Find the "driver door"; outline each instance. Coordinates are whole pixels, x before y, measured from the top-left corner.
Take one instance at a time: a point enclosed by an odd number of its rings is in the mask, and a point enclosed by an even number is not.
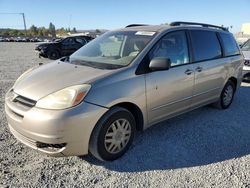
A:
[[[189,57],[187,40],[185,31],[176,31],[165,35],[163,38],[161,38],[148,54],[149,61],[157,57],[163,57],[171,59],[171,66],[169,70],[157,71],[151,72],[146,75],[146,93],[147,99],[148,121],[150,125],[158,122],[182,112],[190,108],[192,99],[194,84],[194,78],[193,65],[189,63]]]
[[[79,44],[76,42],[75,38],[71,37],[67,38],[62,42],[62,52],[63,56],[71,55],[73,53],[79,48],[80,48]]]

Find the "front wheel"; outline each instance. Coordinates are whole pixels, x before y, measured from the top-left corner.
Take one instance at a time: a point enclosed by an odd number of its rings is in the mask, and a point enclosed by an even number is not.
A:
[[[219,101],[215,103],[215,106],[222,109],[225,109],[229,108],[233,100],[236,88],[235,84],[230,80],[226,83],[226,84],[221,93]]]
[[[49,59],[54,60],[61,58],[60,57],[60,55],[58,51],[56,50],[51,50],[50,52],[49,50],[48,57]]]
[[[92,155],[98,159],[104,161],[111,161],[117,159],[123,155],[129,148],[132,144],[136,128],[135,120],[132,114],[127,110],[123,108],[119,107],[114,107],[107,112],[99,121],[94,129],[90,139],[90,143],[89,150]]]

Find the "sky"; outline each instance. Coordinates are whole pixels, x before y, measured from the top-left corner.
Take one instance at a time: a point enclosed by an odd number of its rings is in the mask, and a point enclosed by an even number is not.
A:
[[[38,27],[43,26],[47,27],[51,21],[56,27],[56,28],[67,27],[79,29],[113,29],[120,28],[132,23],[155,24],[170,23],[173,21],[185,21],[200,22],[228,26],[233,26],[231,31],[235,33],[240,31],[242,23],[250,23],[250,0],[124,0],[122,1],[116,0],[60,0],[0,0],[0,28],[10,28],[23,29],[23,24],[21,14],[4,14],[7,13],[24,13],[26,18],[26,23],[28,28],[33,24]]]

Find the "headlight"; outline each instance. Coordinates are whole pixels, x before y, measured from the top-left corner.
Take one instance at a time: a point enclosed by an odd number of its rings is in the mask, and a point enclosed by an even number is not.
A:
[[[245,60],[244,65],[246,66],[250,66],[250,60]]]
[[[82,85],[77,85],[65,88],[49,95],[41,99],[36,103],[36,107],[46,109],[54,109],[56,110],[69,108],[77,105],[82,101],[87,94],[91,87],[92,86],[88,84],[84,84]]]
[[[43,50],[44,50],[49,46],[45,45],[43,46],[38,47]]]

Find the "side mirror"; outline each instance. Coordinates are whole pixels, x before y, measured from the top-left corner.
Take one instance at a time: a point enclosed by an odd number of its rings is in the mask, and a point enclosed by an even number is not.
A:
[[[154,71],[167,70],[170,68],[171,64],[171,60],[168,58],[161,57],[157,57],[157,58],[152,59],[150,62],[149,66],[150,70]]]
[[[239,44],[239,47],[242,48],[243,44]]]

